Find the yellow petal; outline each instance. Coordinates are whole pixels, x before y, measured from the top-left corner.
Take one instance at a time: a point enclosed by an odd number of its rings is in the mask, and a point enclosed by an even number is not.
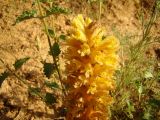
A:
[[[84,43],[85,44],[81,45],[81,49],[78,50],[78,53],[82,56],[89,55],[91,51],[90,50],[90,46],[89,48],[88,44]]]
[[[110,50],[116,49],[117,51],[119,44],[119,43],[117,39],[118,38],[116,38],[113,36],[108,36],[110,37],[106,37],[101,43],[100,45],[99,43],[98,50],[105,50],[112,49]]]
[[[85,24],[84,19],[82,15],[83,14],[79,14],[78,16],[73,19],[72,23],[73,27],[77,28],[83,31],[84,31],[84,22]]]

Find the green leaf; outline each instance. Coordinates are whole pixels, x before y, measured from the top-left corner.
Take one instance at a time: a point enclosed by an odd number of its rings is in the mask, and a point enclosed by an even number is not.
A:
[[[140,102],[142,94],[143,90],[143,87],[142,82],[138,87],[139,99]]]
[[[141,84],[140,80],[138,79],[139,80],[135,80],[135,84],[137,88],[138,89]]]
[[[37,87],[37,88],[32,87],[28,87],[30,88],[28,89],[30,94],[34,96],[39,96],[41,90],[39,90],[41,89]]]
[[[51,52],[52,52],[54,56],[58,56],[59,55],[61,51],[58,43],[56,42],[55,42],[52,47],[51,50],[53,50],[49,53],[51,54]]]
[[[148,103],[150,103],[148,104],[154,107],[160,107],[160,100],[153,98],[151,99],[150,99]]]
[[[5,71],[6,72],[3,72],[0,76],[0,88],[3,82],[9,75],[9,73]]]
[[[54,95],[50,93],[46,93],[45,98],[45,102],[50,105],[54,103],[56,103],[56,99]]]
[[[128,117],[132,119],[133,119],[133,114],[131,113],[135,111],[135,109],[133,103],[129,100],[125,101],[127,102],[127,106],[128,106],[126,110],[128,114]]]
[[[66,40],[66,35],[63,35],[63,34],[59,36],[60,39],[65,40]]]
[[[141,94],[142,94],[143,90],[143,85],[141,84],[138,88],[138,93]]]
[[[156,6],[157,10],[159,10],[160,12],[160,0],[157,0],[156,2]]]
[[[53,38],[55,35],[55,34],[53,30],[49,28],[48,31],[49,35]]]
[[[55,69],[55,65],[51,63],[44,63],[44,70],[43,71],[47,78],[50,78],[53,73]]]
[[[153,76],[151,72],[147,71],[146,71],[144,75],[145,78],[148,79],[153,78]]]
[[[45,85],[50,88],[53,89],[59,89],[60,88],[58,84],[55,82],[53,82],[45,81]]]
[[[13,65],[16,70],[18,69],[31,58],[27,57],[25,58],[23,58],[16,61]]]
[[[145,111],[143,117],[144,120],[152,120],[150,119],[152,115],[151,115],[149,111]]]
[[[132,112],[136,111],[135,110],[133,103],[131,101],[127,100],[128,110]]]
[[[70,13],[70,10],[69,9],[57,6],[53,6],[53,7],[46,11],[46,15],[49,16],[47,15],[58,14],[62,14],[60,13],[66,14]]]
[[[34,17],[37,13],[37,11],[36,10],[32,10],[30,11],[24,11],[21,15],[17,17],[16,22],[15,24],[20,22]]]

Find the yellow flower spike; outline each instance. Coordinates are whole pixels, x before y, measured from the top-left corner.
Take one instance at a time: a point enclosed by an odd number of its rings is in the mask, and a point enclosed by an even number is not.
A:
[[[65,83],[68,88],[68,93],[65,105],[68,111],[66,117],[67,120],[105,120],[109,119],[109,115],[108,110],[114,99],[110,95],[110,91],[115,90],[115,82],[113,79],[113,75],[118,66],[118,57],[116,53],[119,47],[119,43],[117,39],[113,36],[106,37],[104,28],[99,27],[98,25],[89,18],[84,19],[82,15],[79,15],[73,19],[72,23],[73,31],[66,41],[68,48],[66,54],[66,59],[71,62],[66,64],[67,79]]]

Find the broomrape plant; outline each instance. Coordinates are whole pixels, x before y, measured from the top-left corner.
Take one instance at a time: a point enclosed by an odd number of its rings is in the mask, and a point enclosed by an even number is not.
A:
[[[79,15],[73,19],[72,24],[73,29],[70,36],[68,37],[67,44],[68,48],[66,54],[66,59],[69,61],[66,66],[67,76],[66,84],[68,92],[66,99],[66,103],[65,103],[67,110],[67,114],[66,116],[67,120],[73,120],[77,119],[82,120],[92,120],[96,119],[103,120],[109,119],[109,105],[114,101],[110,95],[110,91],[115,89],[115,83],[113,75],[118,66],[118,57],[116,51],[118,50],[119,44],[118,40],[113,36],[105,37],[105,32],[103,28],[101,28],[94,22],[89,18],[84,19],[82,15]]]
[[[6,71],[0,75],[0,87],[4,80],[12,74],[18,79],[28,86],[29,90],[28,92],[32,95],[36,95],[40,97],[47,105],[56,105],[57,99],[53,93],[47,92],[42,94],[42,90],[44,86],[54,89],[60,90],[61,89],[63,93],[61,97],[63,98],[62,103],[67,109],[66,116],[64,116],[68,120],[107,120],[110,116],[109,111],[109,107],[113,101],[110,91],[113,91],[115,88],[115,83],[113,75],[118,66],[119,57],[116,53],[119,47],[119,42],[114,36],[110,36],[106,37],[104,28],[99,27],[97,23],[92,21],[90,18],[85,18],[81,15],[79,15],[73,19],[72,24],[72,30],[66,41],[67,49],[65,56],[68,62],[66,63],[67,79],[62,81],[63,76],[61,77],[58,59],[60,52],[59,43],[56,41],[54,41],[53,47],[51,40],[55,40],[57,39],[55,35],[53,30],[49,29],[47,24],[44,18],[52,14],[66,13],[65,9],[58,7],[54,6],[50,11],[46,11],[46,14],[43,14],[43,10],[41,4],[42,1],[36,0],[40,16],[35,16],[36,12],[34,10],[25,12],[17,18],[15,24],[31,18],[37,18],[41,19],[43,24],[45,28],[46,33],[51,55],[53,59],[52,63],[44,63],[44,73],[48,79],[50,79],[54,69],[56,70],[61,84],[61,87],[55,82],[51,82],[45,81],[41,88],[37,87],[31,87],[32,85],[28,83],[26,79],[15,73],[25,63],[29,60],[29,57],[17,60],[13,65],[16,71],[12,71],[6,64],[7,71]],[[64,115],[59,115],[59,111],[57,112],[55,108],[55,113],[54,117],[59,119],[58,117]],[[1,58],[0,60],[5,66],[5,63]]]

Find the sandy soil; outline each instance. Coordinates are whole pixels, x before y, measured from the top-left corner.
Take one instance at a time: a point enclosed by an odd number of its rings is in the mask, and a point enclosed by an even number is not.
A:
[[[50,60],[48,54],[48,45],[45,33],[43,32],[43,28],[40,20],[36,19],[32,19],[24,21],[13,26],[17,16],[21,14],[25,10],[31,9],[31,0],[26,0],[29,2],[23,2],[23,0],[0,0],[0,58],[4,60],[7,65],[12,69],[14,69],[12,65],[16,59],[22,58],[28,56],[32,58],[19,70],[18,74],[24,76],[25,78],[28,74],[32,75],[26,80],[30,83],[36,86],[41,86],[46,78],[43,73],[43,67],[40,61],[45,59]],[[0,120],[8,120],[12,119],[17,120],[49,120],[54,118],[54,110],[50,107],[45,104],[41,99],[37,98],[30,97],[28,91],[27,86],[20,82],[14,77],[10,77],[4,81],[0,90]],[[106,27],[108,34],[115,34],[115,31],[112,29],[117,30],[116,34],[120,34],[124,35],[129,34],[137,35],[141,34],[141,28],[140,21],[138,15],[140,8],[140,4],[139,0],[108,0],[103,6],[102,12],[101,23]],[[82,13],[89,16],[94,19],[98,18],[98,8],[97,4],[88,5],[84,2],[76,0],[72,0],[71,2],[55,1],[60,5],[71,8],[74,14],[66,15],[61,15],[54,17],[53,16],[49,18],[49,22],[56,28],[57,33],[64,33],[68,30],[68,26],[67,21],[77,14]],[[160,29],[160,21],[155,24],[153,30],[155,34],[160,35],[159,27]],[[146,0],[146,12],[148,7],[152,6],[152,0]],[[6,69],[2,63],[0,63],[0,74]],[[40,49],[39,51],[37,48],[37,40],[39,40]],[[147,20],[147,13],[146,18]]]

